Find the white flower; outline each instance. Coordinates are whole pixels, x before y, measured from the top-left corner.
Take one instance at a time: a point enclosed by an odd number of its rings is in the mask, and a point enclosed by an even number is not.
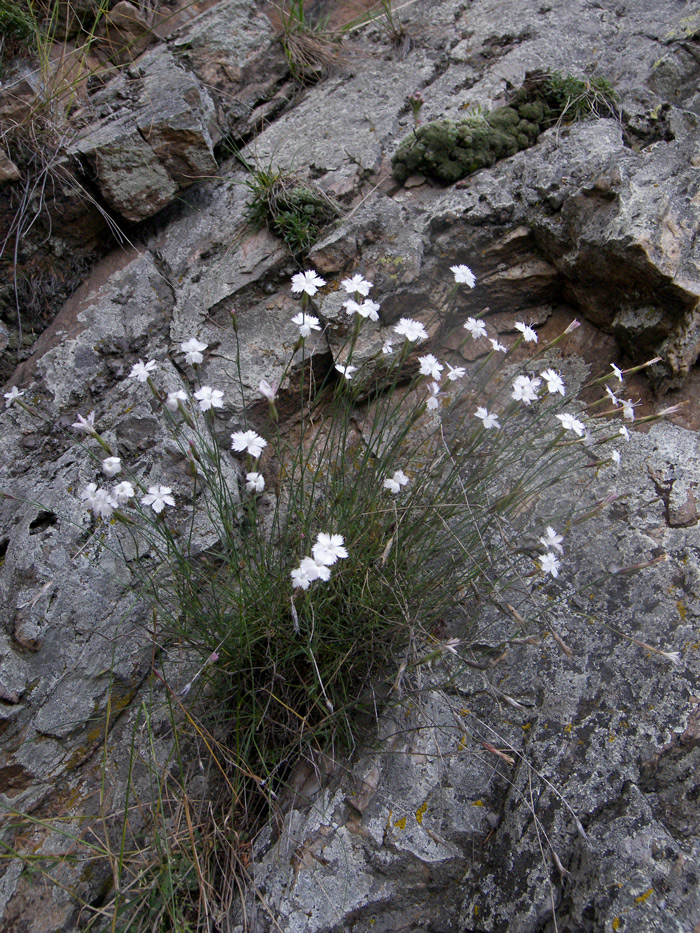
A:
[[[438,398],[440,390],[440,385],[436,382],[432,382],[429,387],[430,396],[427,400],[426,405],[428,410],[437,410],[439,406]]]
[[[383,487],[389,490],[394,494],[398,494],[401,490],[401,487],[405,485],[410,481],[407,475],[401,470],[396,470],[391,478],[387,478],[384,480]]]
[[[349,299],[343,303],[343,307],[344,307],[348,316],[352,316],[354,314],[359,313],[360,307],[359,303],[353,299]]]
[[[426,340],[428,335],[422,323],[409,318],[401,318],[398,324],[394,326],[394,332],[400,336],[404,336],[406,340],[411,341]]]
[[[170,411],[173,412],[177,411],[179,406],[178,402],[187,400],[187,393],[181,389],[168,393],[165,403],[166,408]]]
[[[461,378],[463,378],[466,373],[466,369],[463,367],[452,367],[448,362],[447,364],[449,371],[447,377],[448,381],[455,381]]]
[[[385,341],[382,347],[382,353],[385,355],[389,355],[393,353],[393,344],[389,341]]]
[[[325,566],[331,566],[336,563],[339,558],[344,559],[348,557],[348,553],[344,543],[344,539],[342,535],[337,534],[319,533],[312,549],[313,558],[317,564]]]
[[[622,407],[623,411],[623,415],[624,419],[631,422],[635,420],[635,416],[634,411],[635,404],[630,400],[621,400]]]
[[[13,386],[9,393],[4,393],[5,401],[5,408],[9,407],[15,400],[24,394],[24,390],[20,390],[15,386]]]
[[[327,582],[330,578],[331,572],[329,566],[317,563],[313,558],[307,556],[302,559],[298,568],[291,572],[292,581],[294,588],[301,588],[305,590],[309,588],[310,583],[318,579]]]
[[[74,428],[78,431],[93,435],[96,433],[94,425],[95,417],[95,413],[93,410],[85,419],[79,412],[77,415],[77,421],[70,426]]]
[[[557,533],[552,526],[547,526],[545,536],[539,538],[540,543],[548,550],[552,549],[557,551],[561,554],[563,554],[563,550],[561,543],[563,540],[563,536]]]
[[[260,382],[258,387],[258,391],[262,397],[266,398],[267,400],[271,402],[275,400],[277,393],[277,387],[273,387],[264,377]]]
[[[428,354],[419,358],[420,368],[420,374],[432,377],[432,379],[439,381],[444,367],[433,354]]]
[[[156,369],[157,364],[153,359],[144,364],[140,359],[133,366],[128,376],[135,378],[142,383],[147,381],[152,371]]]
[[[223,408],[223,391],[210,388],[209,386],[203,386],[193,394],[198,401],[200,410],[204,412],[212,408]]]
[[[203,361],[202,351],[206,350],[208,345],[194,338],[190,338],[189,340],[182,343],[181,348],[182,352],[185,353],[185,359],[188,364],[195,365],[201,364]]]
[[[310,334],[312,330],[320,331],[321,329],[318,318],[312,315],[305,314],[304,312],[300,312],[292,318],[292,323],[293,323],[299,326],[300,336],[303,338],[307,338]]]
[[[307,591],[312,581],[305,570],[301,565],[290,572],[293,588],[300,588]]]
[[[368,298],[362,304],[358,306],[358,313],[363,317],[371,320],[375,322],[379,320],[378,312],[380,309],[380,305]]]
[[[344,376],[346,380],[350,381],[353,373],[357,370],[357,367],[352,365],[347,365],[335,364],[335,368],[338,372]]]
[[[239,452],[245,451],[253,457],[257,459],[261,455],[263,448],[267,446],[267,441],[265,440],[253,430],[233,432],[231,436],[233,450]]]
[[[470,288],[474,288],[475,284],[475,276],[467,265],[458,265],[450,267],[450,268],[454,275],[455,282],[461,284],[467,284]]]
[[[614,407],[618,407],[620,403],[620,399],[616,395],[610,388],[607,384],[605,388],[607,394]]]
[[[557,372],[552,369],[547,369],[541,373],[542,378],[544,378],[547,383],[547,387],[550,394],[560,393],[563,397],[565,394],[565,386],[561,377]]]
[[[538,556],[542,572],[545,574],[550,574],[554,578],[558,577],[560,565],[560,561],[558,559],[553,553],[547,552],[546,554]]]
[[[617,365],[610,363],[614,375],[618,380],[621,384],[623,381],[623,372]]]
[[[563,430],[572,431],[579,437],[583,437],[585,430],[585,425],[569,413],[562,414],[558,414],[555,416],[561,423]]]
[[[312,297],[319,289],[327,283],[313,270],[308,270],[295,274],[292,278],[292,284],[291,288],[294,293],[305,293]]]
[[[494,351],[497,351],[507,353],[507,347],[500,343],[497,339],[489,338],[491,344]]]
[[[498,420],[498,415],[491,413],[489,413],[485,407],[477,407],[475,414],[475,417],[482,420],[484,428],[487,429],[493,428],[500,429],[501,426]]]
[[[528,342],[538,342],[538,335],[530,326],[520,322],[515,322],[515,328],[522,333],[525,341]]]
[[[630,435],[629,431],[625,425],[621,425],[619,429],[619,434],[624,437],[626,441],[630,441]]]
[[[360,274],[356,274],[351,278],[345,279],[340,283],[347,293],[352,294],[358,293],[364,297],[368,296],[370,290],[373,286],[373,284],[363,278]]]
[[[175,506],[175,502],[173,496],[171,495],[172,491],[170,487],[158,485],[148,487],[148,494],[141,498],[141,503],[146,506],[150,505],[154,512],[159,513],[164,509],[165,505],[171,506]]]
[[[254,492],[259,493],[263,491],[265,484],[264,478],[261,473],[253,471],[246,473],[246,490],[249,492]]]
[[[104,474],[109,478],[111,478],[118,474],[121,470],[121,458],[114,456],[110,456],[102,461],[101,467]]]
[[[614,464],[619,465],[621,461],[621,455],[618,450],[614,449],[611,453],[611,459]]]
[[[536,377],[529,377],[524,375],[520,375],[515,378],[513,385],[512,399],[521,401],[527,406],[533,401],[537,400],[538,396],[537,391],[541,383],[540,379]]]
[[[486,329],[484,322],[469,316],[467,320],[463,325],[464,329],[468,330],[474,340],[488,335]]]
[[[109,519],[111,516],[117,503],[110,492],[105,489],[98,489],[95,483],[91,483],[81,492],[80,497],[84,500],[87,507],[91,509],[95,518]]]
[[[127,481],[123,481],[112,489],[112,494],[117,504],[122,504],[135,496],[135,491],[133,485]]]

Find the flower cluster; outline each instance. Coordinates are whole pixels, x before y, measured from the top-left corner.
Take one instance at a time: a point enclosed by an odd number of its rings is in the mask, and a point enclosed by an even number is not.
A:
[[[311,583],[316,580],[329,581],[331,574],[331,567],[340,559],[345,559],[349,556],[344,543],[344,536],[337,534],[319,533],[312,549],[312,556],[305,556],[300,562],[299,566],[290,572],[293,588],[308,590]]]
[[[563,536],[557,533],[552,526],[547,526],[545,535],[540,537],[539,541],[545,549],[545,553],[538,557],[542,573],[550,575],[555,578],[559,575],[560,562],[554,551],[563,554],[563,550],[561,543],[563,540]]]

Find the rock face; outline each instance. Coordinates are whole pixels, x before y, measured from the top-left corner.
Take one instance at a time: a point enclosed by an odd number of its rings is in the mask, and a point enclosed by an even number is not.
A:
[[[10,381],[46,416],[41,422],[14,405],[5,411],[0,451],[5,495],[0,502],[0,715],[4,721],[0,785],[2,805],[40,820],[4,839],[33,854],[62,852],[97,819],[100,787],[108,812],[124,807],[131,738],[155,652],[146,605],[134,599],[140,556],[120,526],[93,526],[75,494],[96,476],[70,425],[93,410],[105,436],[130,458],[143,481],[183,485],[189,463],[167,440],[147,394],[126,377],[135,361],[154,358],[164,387],[178,388],[185,365],[173,348],[193,335],[214,347],[205,376],[228,400],[217,421],[223,435],[239,422],[233,314],[237,323],[245,395],[252,403],[260,377],[275,381],[296,338],[288,277],[298,269],[278,237],[246,226],[247,174],[216,145],[224,134],[234,136],[247,161],[293,169],[345,203],[348,215],[325,231],[307,261],[328,278],[361,272],[374,281],[382,316],[372,341],[401,316],[421,317],[446,294],[450,264],[467,262],[479,285],[457,299],[456,316],[479,314],[501,334],[524,318],[552,336],[575,315],[586,320],[560,366],[598,377],[613,360],[628,367],[658,354],[652,385],[672,402],[693,389],[700,342],[698,241],[698,19],[681,0],[637,0],[636,4],[524,1],[505,8],[501,0],[421,0],[402,13],[412,48],[392,46],[380,21],[351,34],[339,72],[304,90],[292,89],[269,20],[248,0],[205,8],[98,90],[70,157],[92,178],[97,198],[137,227],[130,246],[109,251],[55,316]],[[506,612],[472,607],[479,633],[446,691],[441,670],[425,674],[420,702],[384,712],[377,739],[322,781],[300,770],[275,823],[263,831],[251,854],[259,899],[231,911],[230,928],[296,931],[625,931],[686,933],[700,923],[697,881],[698,619],[700,604],[697,413],[689,406],[683,419],[633,434],[619,468],[608,467],[562,497],[595,503],[614,491],[626,496],[571,533],[566,554],[573,575],[538,592],[544,624],[517,633]],[[498,109],[534,68],[606,77],[619,95],[622,115],[548,128],[533,145],[447,188],[415,178],[400,188],[390,178],[390,161],[413,125],[407,96],[422,90],[422,121],[460,121],[469,108]],[[16,861],[8,864],[0,886],[0,930],[73,931],[85,920],[68,891],[99,908],[110,873],[65,860],[51,889],[36,886]],[[332,289],[317,304],[329,328],[316,349],[330,361],[341,313]],[[154,760],[169,759],[167,715],[155,712]],[[183,659],[165,654],[169,682],[183,686],[192,673]],[[667,559],[634,576],[615,571],[665,555]],[[153,773],[140,761],[134,781],[145,794]],[[629,390],[650,396],[642,379]]]

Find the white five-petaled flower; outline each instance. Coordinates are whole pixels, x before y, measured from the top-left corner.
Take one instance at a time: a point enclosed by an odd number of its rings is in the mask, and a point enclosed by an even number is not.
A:
[[[436,382],[433,381],[429,386],[430,395],[426,403],[427,410],[437,410],[439,406],[439,401],[438,399],[440,391],[440,385]]]
[[[275,400],[277,393],[277,387],[270,384],[267,380],[263,378],[260,381],[258,388],[259,394],[271,402]]]
[[[346,380],[350,381],[354,372],[357,371],[357,367],[353,365],[349,365],[335,364],[335,368]]]
[[[514,327],[523,334],[523,337],[526,342],[531,342],[538,343],[538,336],[532,327],[521,322],[516,322]]]
[[[519,375],[514,380],[513,385],[512,398],[518,401],[522,401],[525,405],[529,405],[533,401],[537,400],[538,396],[537,391],[542,381],[537,377],[529,377],[525,375]]]
[[[391,341],[385,341],[382,347],[382,353],[385,355],[389,355],[393,353],[393,345]]]
[[[619,429],[619,434],[624,437],[626,441],[630,441],[630,435],[629,431],[625,425],[621,425]]]
[[[635,420],[635,416],[634,411],[635,404],[630,400],[621,400],[623,415],[624,419],[631,422]]]
[[[147,381],[151,373],[155,370],[157,365],[155,360],[150,360],[144,364],[140,358],[137,363],[133,365],[129,375],[130,378],[135,378],[142,383]]]
[[[135,491],[133,485],[128,481],[123,481],[113,488],[112,494],[117,503],[118,504],[122,504],[135,496]]]
[[[165,406],[169,411],[174,412],[178,410],[179,402],[185,402],[187,399],[187,393],[181,389],[171,392],[169,392],[165,401]]]
[[[409,318],[401,318],[398,324],[393,327],[394,331],[397,335],[406,337],[404,338],[411,342],[428,339],[428,335],[422,323]]]
[[[344,539],[342,535],[337,534],[319,533],[315,543],[312,548],[312,555],[317,564],[325,566],[331,566],[336,563],[338,559],[344,559],[348,557],[348,553],[344,543]]]
[[[102,471],[108,478],[112,478],[121,471],[121,458],[114,456],[110,456],[103,460],[101,466]]]
[[[405,485],[409,482],[409,478],[401,469],[395,471],[392,477],[384,480],[383,486],[394,494],[398,494],[401,490],[401,487]]]
[[[493,428],[500,429],[501,426],[497,415],[493,413],[489,413],[486,408],[479,406],[475,412],[475,417],[481,420],[485,429],[489,429]]]
[[[542,378],[546,381],[548,390],[550,394],[554,394],[558,393],[565,397],[565,385],[559,373],[550,368],[541,372]]]
[[[305,293],[311,296],[315,295],[319,288],[323,287],[327,283],[314,270],[308,270],[307,271],[298,273],[292,276],[292,284],[291,288],[294,293]]]
[[[563,429],[567,431],[573,431],[578,437],[583,437],[585,430],[585,425],[579,420],[569,413],[563,413],[555,416],[561,423]]]
[[[506,353],[508,348],[501,343],[496,339],[489,338],[491,344],[494,351],[502,352]]]
[[[201,364],[203,361],[202,351],[206,350],[208,345],[194,338],[190,338],[189,340],[182,343],[181,348],[182,352],[185,353],[185,359],[188,364],[195,365]]]
[[[255,471],[246,473],[246,490],[249,492],[259,493],[263,491],[265,484],[264,478],[262,474]]]
[[[231,434],[232,446],[232,450],[239,452],[245,451],[254,458],[260,457],[263,448],[267,446],[267,441],[265,440],[253,430],[235,432]]]
[[[331,572],[329,566],[317,563],[312,557],[306,556],[301,561],[299,566],[291,571],[291,575],[293,587],[305,590],[309,588],[310,583],[318,579],[327,582],[330,578]]]
[[[13,386],[10,391],[11,392],[4,393],[5,401],[5,408],[9,407],[15,400],[24,394],[24,390],[20,390],[15,386]]]
[[[93,435],[97,432],[94,425],[95,419],[95,413],[93,410],[85,419],[79,412],[77,415],[77,421],[70,426],[75,429],[84,433]]]
[[[542,572],[545,574],[549,574],[554,578],[558,577],[560,565],[560,562],[556,556],[550,552],[539,556],[539,560]]]
[[[548,550],[555,550],[562,554],[564,553],[561,544],[563,540],[563,536],[557,533],[555,529],[551,526],[547,526],[545,535],[539,538],[540,543]]]
[[[471,335],[475,340],[481,337],[486,337],[487,333],[485,325],[482,321],[469,316],[463,326]]]
[[[380,305],[367,297],[358,307],[358,312],[362,317],[367,318],[375,322],[379,320],[378,312],[380,309]]]
[[[89,483],[80,494],[80,498],[84,500],[87,507],[92,510],[94,517],[106,519],[110,518],[117,503],[110,492],[106,489],[100,488],[94,483]]]
[[[352,294],[358,294],[364,297],[368,296],[370,290],[373,286],[373,284],[363,278],[363,276],[359,274],[355,274],[352,278],[345,279],[340,283],[347,293]]]
[[[299,328],[300,336],[303,338],[307,338],[310,334],[312,330],[320,331],[321,329],[318,318],[312,315],[309,315],[303,312],[300,312],[292,318],[292,323],[296,324]]]
[[[605,386],[606,393],[611,402],[612,402],[613,406],[617,408],[621,402],[617,395],[612,391],[608,385]]]
[[[203,412],[213,408],[223,408],[223,391],[210,388],[209,386],[203,386],[193,394],[198,401],[200,410]]]
[[[466,369],[463,367],[453,367],[447,362],[447,366],[449,370],[447,377],[448,381],[455,381],[464,377],[466,373]]]
[[[432,377],[433,380],[439,381],[444,367],[433,354],[428,354],[419,358],[420,368],[420,374]]]
[[[471,288],[475,288],[475,276],[467,265],[457,265],[450,268],[454,275],[455,282],[459,284],[466,284]]]
[[[141,498],[141,504],[149,506],[158,514],[163,511],[165,505],[173,507],[175,503],[172,493],[172,488],[160,485],[156,485],[148,487],[148,493]]]
[[[621,384],[623,381],[623,372],[618,366],[613,363],[610,363],[614,375],[618,380]]]

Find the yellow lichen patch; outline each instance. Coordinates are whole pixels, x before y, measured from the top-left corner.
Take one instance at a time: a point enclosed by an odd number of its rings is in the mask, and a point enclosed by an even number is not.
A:
[[[404,816],[394,822],[394,826],[400,830],[404,830],[406,827],[406,817]]]
[[[427,800],[417,809],[415,816],[416,816],[416,821],[422,825],[423,817],[427,809]]]
[[[621,918],[618,916],[613,919],[612,924],[612,928],[615,932],[616,931],[620,929],[621,922]]]
[[[572,733],[572,728],[573,728],[572,724],[567,724],[564,728],[564,732],[568,734]]]
[[[475,800],[472,805],[476,807],[484,807],[484,804],[482,800]]]
[[[458,750],[463,750],[467,747],[466,744],[466,734],[461,737],[461,738],[458,744]]]
[[[654,889],[651,888],[643,894],[636,897],[635,900],[638,903],[643,903],[654,893]]]
[[[684,601],[681,599],[677,601],[677,607],[681,620],[685,620],[687,613],[687,608]]]

